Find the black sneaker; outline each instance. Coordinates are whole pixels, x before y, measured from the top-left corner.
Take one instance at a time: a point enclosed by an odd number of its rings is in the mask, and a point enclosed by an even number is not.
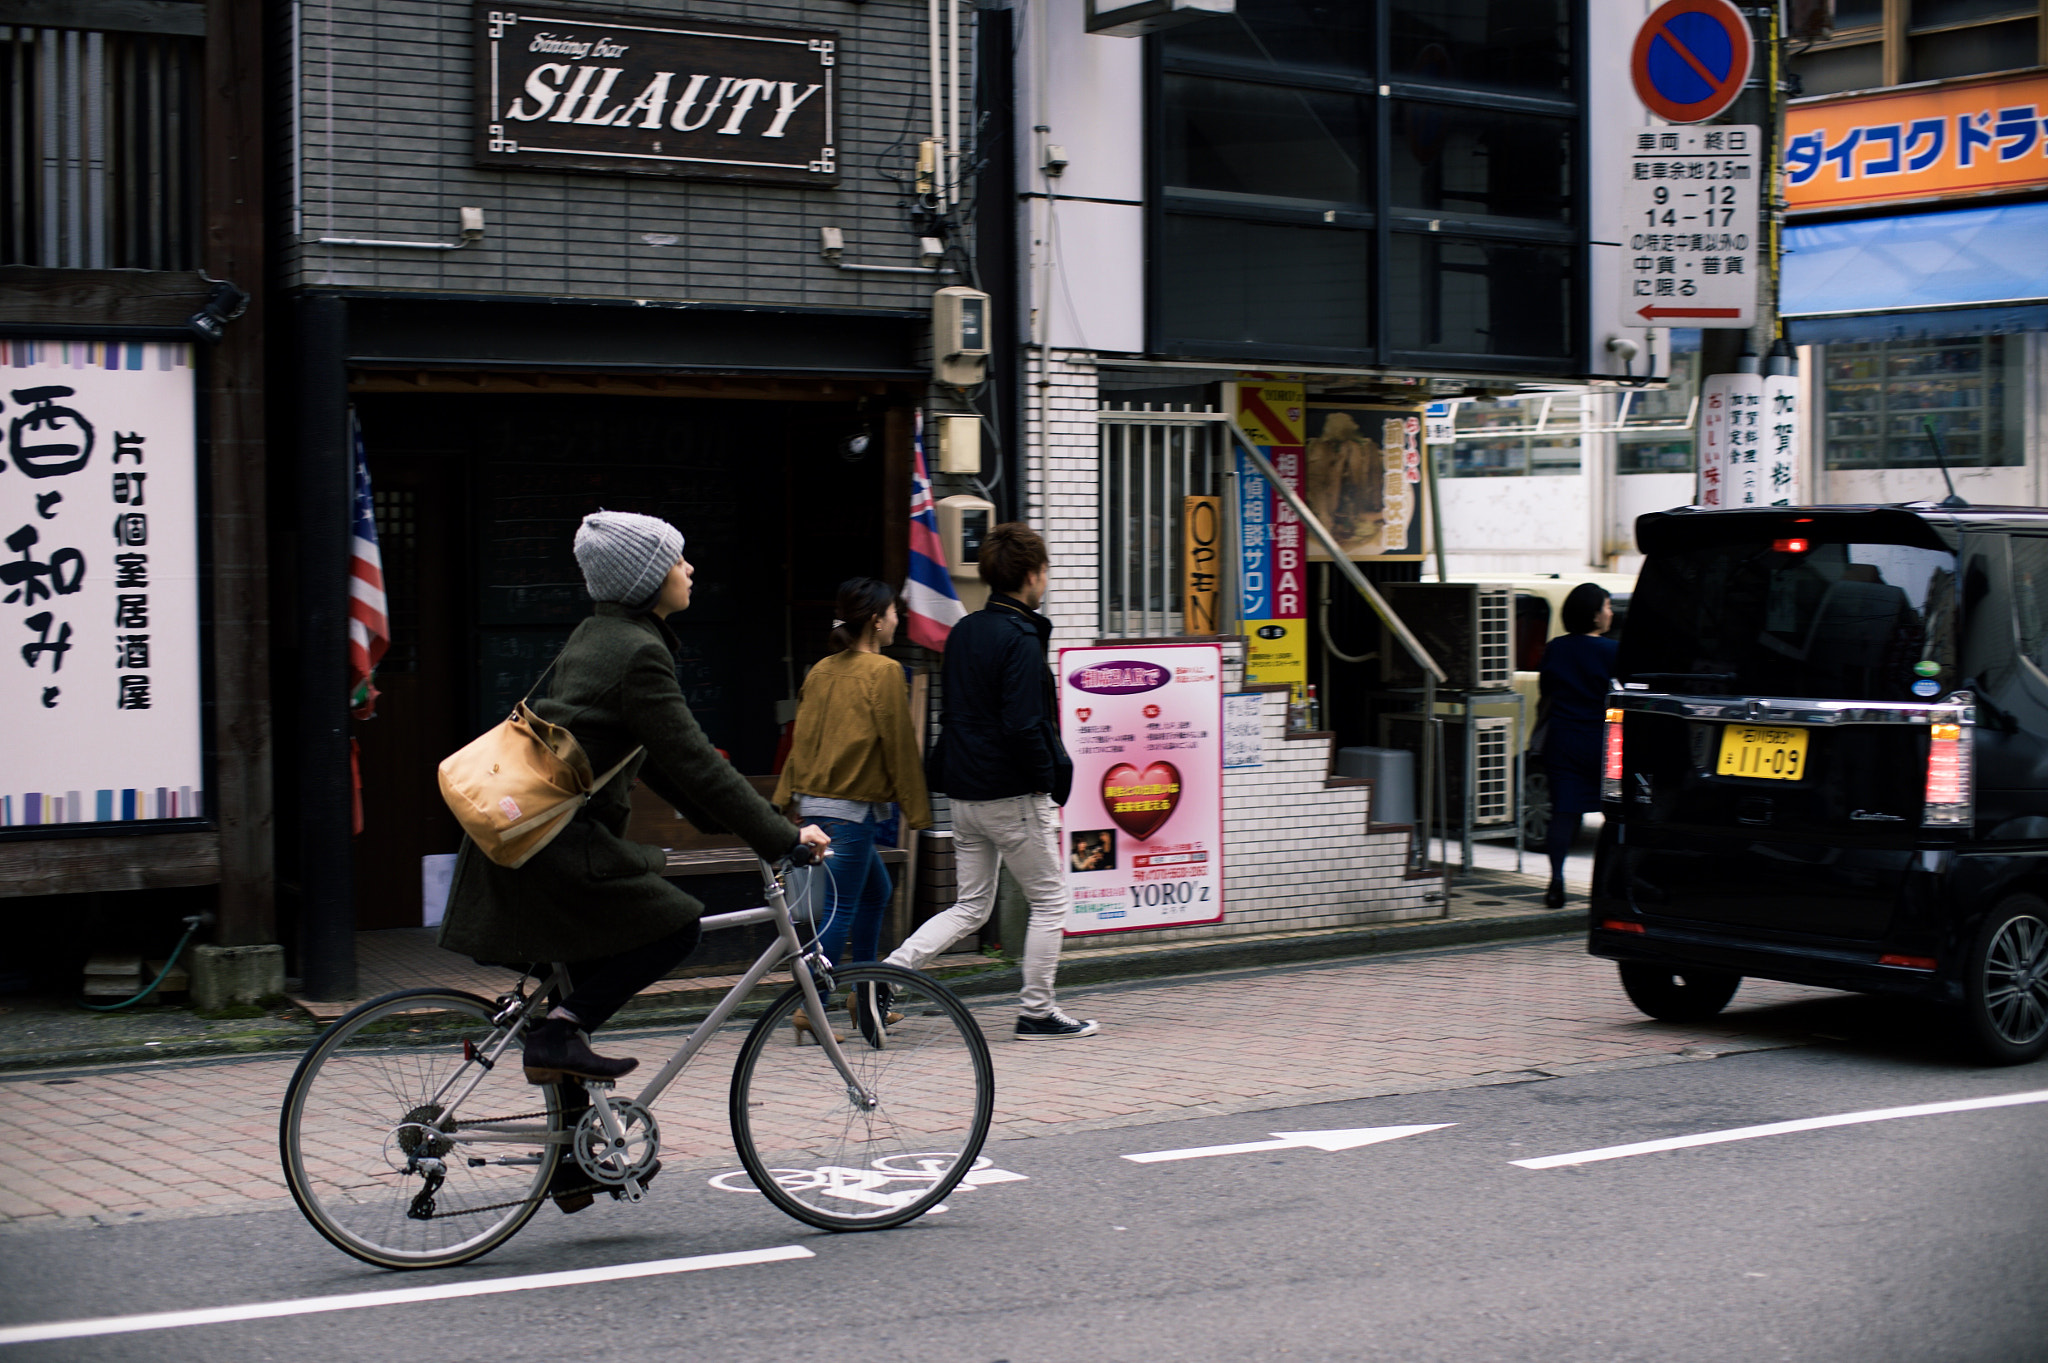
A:
[[[1100,1031],[1096,1021],[1074,1019],[1056,1008],[1045,1017],[1018,1016],[1014,1035],[1017,1040],[1064,1039],[1091,1036]]]
[[[887,1025],[893,1000],[891,988],[878,982],[859,982],[852,987],[848,1001],[848,1007],[856,1026],[872,1049],[886,1049],[888,1041]]]

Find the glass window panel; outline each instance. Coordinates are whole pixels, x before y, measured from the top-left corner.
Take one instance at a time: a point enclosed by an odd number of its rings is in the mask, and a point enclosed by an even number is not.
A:
[[[2015,627],[2023,653],[2038,666],[2048,670],[2048,538],[2015,534],[2010,540]]]
[[[1391,146],[1391,201],[1396,208],[1569,222],[1572,126],[1568,120],[1416,102],[1394,104]]]
[[[1434,85],[1468,86],[1542,95],[1569,95],[1571,86],[1569,10],[1562,0],[1392,0],[1390,66],[1396,78]]]
[[[1361,204],[1365,201],[1366,105],[1361,97],[1169,73],[1163,87],[1162,182],[1171,188],[1321,203]]]
[[[1396,234],[1388,274],[1391,347],[1406,351],[1566,358],[1572,351],[1571,253],[1569,248],[1461,240],[1444,234]]]
[[[1285,226],[1170,213],[1165,216],[1159,276],[1162,300],[1161,327],[1170,343],[1250,343],[1263,346],[1358,350],[1369,346],[1369,235],[1358,231]]]
[[[1834,14],[1834,26],[1837,31],[1877,25],[1883,21],[1883,0],[1836,0]]]
[[[2028,19],[1910,37],[1909,42],[1909,81],[1949,78],[2033,66],[2037,59],[2037,20]]]
[[[1624,434],[1619,438],[1617,450],[1617,470],[1620,474],[1691,472],[1695,471],[1695,455],[1693,434],[1688,430],[1678,430],[1654,436]]]
[[[1916,28],[1950,25],[1997,17],[2025,16],[2035,11],[2037,6],[2024,0],[1911,0],[1909,11],[1909,27]],[[1838,9],[1837,27],[1842,24]],[[2018,64],[2031,65],[2033,61],[2029,60]]]
[[[1374,6],[1337,0],[1238,0],[1235,13],[1174,28],[1161,35],[1162,47],[1169,61],[1177,54],[1227,60],[1259,71],[1308,70],[1373,79],[1372,41]]]
[[[1827,468],[1832,469],[1937,467],[1937,461],[1925,429],[1930,421],[1940,438],[1946,459],[1954,466],[2001,466],[2022,463],[2021,404],[2023,386],[2014,370],[2021,362],[2022,347],[2001,336],[1824,347],[1821,365]]]
[[[1497,439],[1459,439],[1451,447],[1451,462],[1449,471],[1452,476],[1467,477],[1522,476],[1528,472],[1527,444],[1523,436]]]
[[[1807,52],[1791,59],[1791,68],[1800,77],[1802,94],[1810,96],[1876,88],[1884,85],[1883,74],[1882,43],[1874,42]]]
[[[1529,449],[1530,472],[1535,475],[1555,475],[1578,474],[1581,464],[1579,439],[1575,436],[1546,436],[1531,437]]]

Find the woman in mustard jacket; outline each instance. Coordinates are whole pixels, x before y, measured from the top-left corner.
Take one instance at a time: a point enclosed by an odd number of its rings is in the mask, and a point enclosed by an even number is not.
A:
[[[876,579],[856,577],[839,587],[832,641],[838,650],[813,666],[802,685],[791,748],[773,800],[787,809],[794,796],[801,817],[831,836],[831,852],[822,872],[828,891],[819,916],[818,947],[833,964],[878,960],[883,916],[894,886],[877,852],[876,836],[893,803],[901,805],[907,827],[930,828],[930,807],[902,666],[879,651],[893,641],[898,621],[894,590]],[[848,1008],[866,1041],[878,1048],[886,1044],[887,1003],[866,986],[849,998]],[[801,1011],[792,1019],[801,1041],[812,1027]]]

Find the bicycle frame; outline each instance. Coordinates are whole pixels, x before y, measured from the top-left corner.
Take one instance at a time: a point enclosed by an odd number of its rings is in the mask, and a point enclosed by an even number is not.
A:
[[[764,860],[761,864],[767,905],[703,918],[699,928],[705,932],[766,922],[775,924],[778,936],[632,1101],[647,1110],[773,970],[788,962],[811,1018],[819,1020],[812,1031],[858,1106],[872,1109],[879,1101],[856,1077],[828,1022],[812,967],[813,956],[805,952],[788,907],[781,876]],[[535,1012],[554,994],[568,992],[569,978],[566,967],[557,963],[539,989],[515,1009],[510,1007],[496,1018],[504,1030],[487,1053],[475,1052],[429,1101],[442,1107],[442,1121],[456,1111],[511,1046]],[[531,1129],[494,1125],[438,1134],[458,1144],[532,1141]],[[616,1141],[621,1135],[609,1103],[594,1104],[608,1135]],[[564,1144],[574,1139],[572,1131],[551,1134],[548,1144]],[[441,1102],[474,1066],[477,1071],[454,1097]]]

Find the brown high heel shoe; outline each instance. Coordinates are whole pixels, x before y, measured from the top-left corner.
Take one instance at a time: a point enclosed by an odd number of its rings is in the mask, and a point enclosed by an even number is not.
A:
[[[816,1030],[803,1009],[799,1008],[792,1015],[790,1021],[795,1034],[796,1043],[800,1046],[806,1044],[819,1044],[815,1034]],[[835,1030],[833,1034],[835,1042],[844,1042],[845,1036]]]

